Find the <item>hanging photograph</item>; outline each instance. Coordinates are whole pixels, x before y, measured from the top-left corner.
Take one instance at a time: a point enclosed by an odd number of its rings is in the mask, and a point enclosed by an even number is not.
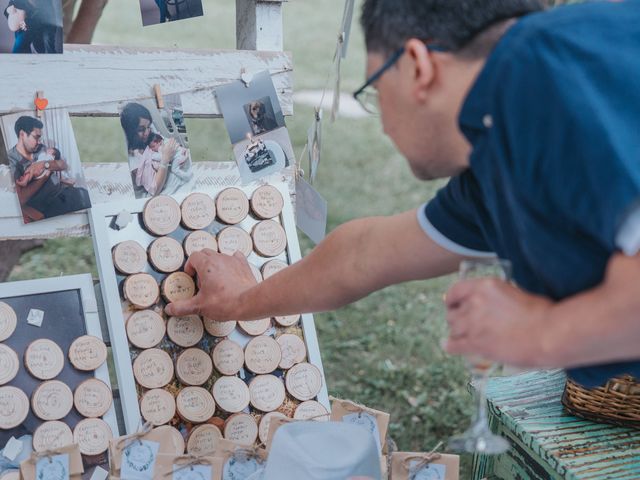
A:
[[[7,150],[8,159],[23,217],[24,224],[73,212],[91,207],[90,199],[83,173],[72,125],[67,111],[62,109],[52,109],[43,111],[43,116],[39,119],[29,113],[20,113],[2,116],[0,125]]]
[[[120,106],[120,121],[126,139],[128,160],[134,191],[136,198],[148,197],[163,194],[171,195],[181,191],[186,191],[193,178],[192,163],[180,95],[167,95],[163,97],[164,108],[159,110],[155,99],[151,99],[124,103]]]
[[[139,0],[142,17],[143,26],[146,26],[203,16],[202,0]]]
[[[47,54],[61,54],[63,50],[63,23],[62,0],[0,0],[0,9],[4,18],[0,17],[0,53]]]
[[[216,89],[216,97],[228,131],[243,184],[249,183],[267,175],[278,172],[286,166],[295,162],[295,157],[282,111],[270,74],[266,71],[255,74],[249,82],[236,81]]]

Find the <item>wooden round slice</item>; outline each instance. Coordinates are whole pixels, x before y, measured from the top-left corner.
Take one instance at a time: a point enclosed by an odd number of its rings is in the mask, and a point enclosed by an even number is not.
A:
[[[242,411],[249,405],[250,399],[249,389],[244,381],[237,377],[233,376],[225,376],[218,379],[212,387],[212,392],[215,400],[220,409],[229,413],[236,413]]]
[[[305,401],[313,399],[320,391],[322,386],[322,375],[319,369],[315,366],[309,363],[299,363],[291,368],[286,375],[286,387],[288,392],[295,398],[301,401]]]
[[[147,254],[144,248],[137,242],[132,240],[128,240],[117,244],[112,250],[112,256],[114,265],[119,272],[126,275],[130,275],[143,272],[146,266],[147,258]]]
[[[214,453],[219,439],[222,439],[222,434],[220,430],[217,426],[209,424],[203,424],[194,428],[189,435],[186,446],[188,455],[208,455]]]
[[[216,238],[210,233],[206,231],[195,231],[186,236],[184,243],[184,249],[187,256],[191,256],[194,252],[201,251],[205,249],[209,249],[214,251],[218,251],[218,248]]]
[[[195,315],[188,315],[190,316],[176,317],[170,317],[167,324],[167,336],[177,345],[186,348],[196,345],[202,338],[204,334],[204,330],[203,323],[199,316]]]
[[[237,413],[228,418],[225,423],[224,432],[224,438],[243,445],[253,445],[258,437],[258,426],[255,420],[251,415],[244,413]]]
[[[220,322],[206,318],[203,319],[205,329],[211,336],[218,337],[225,337],[231,334],[235,330],[237,323],[236,321],[230,321]]]
[[[145,420],[156,426],[164,425],[172,420],[176,412],[176,405],[174,395],[163,389],[154,389],[146,391],[140,401],[140,408],[141,414]]]
[[[280,224],[272,220],[263,220],[255,225],[251,235],[256,252],[265,257],[274,257],[279,255],[285,251],[287,246],[287,240],[285,231]]]
[[[7,430],[12,429],[24,422],[28,415],[29,411],[29,399],[23,391],[13,386],[4,386],[0,388],[0,430]]]
[[[251,209],[256,216],[261,219],[270,219],[279,216],[284,206],[284,200],[282,195],[277,188],[271,185],[265,185],[255,190],[251,198]]]
[[[51,381],[47,381],[41,384],[33,391],[31,401],[31,407],[34,414],[43,421],[59,420],[67,416],[73,407],[74,401],[72,390],[65,383],[55,380]]]
[[[276,340],[280,347],[281,348],[282,356],[279,366],[282,369],[289,369],[295,365],[304,361],[307,354],[305,343],[301,338],[296,335],[290,334],[284,334],[279,336]]]
[[[133,363],[133,367],[134,375],[138,384],[145,388],[151,389],[164,387],[173,380],[174,370],[174,366],[171,357],[165,351],[155,348],[142,351],[136,358]]]
[[[264,334],[271,326],[271,321],[270,317],[265,319],[258,320],[252,321],[239,321],[238,324],[242,330],[246,333],[251,336],[256,336]]]
[[[186,387],[178,393],[176,400],[178,414],[186,421],[194,423],[204,423],[214,415],[216,406],[214,399],[210,393],[205,389],[201,387]]]
[[[301,314],[293,314],[295,315],[279,316],[275,316],[274,319],[278,325],[282,326],[283,327],[289,327],[295,325],[299,322],[301,318]]]
[[[281,379],[273,375],[258,375],[252,379],[249,385],[250,397],[251,405],[258,410],[265,412],[270,412],[276,410],[284,403],[286,396],[285,387]]]
[[[253,249],[253,243],[249,234],[239,227],[227,227],[220,231],[217,238],[219,252],[228,255],[232,255],[237,251],[239,251],[247,257],[250,255]]]
[[[249,210],[249,202],[247,197],[242,190],[235,188],[226,188],[218,194],[215,202],[218,218],[223,222],[227,224],[234,225],[239,223],[247,217]]]
[[[26,369],[35,377],[41,380],[49,380],[55,378],[62,370],[64,366],[64,354],[58,345],[50,339],[39,339],[32,342],[26,349],[24,361]]]
[[[9,470],[11,471],[6,471],[2,473],[0,473],[0,480],[21,480],[22,478],[19,471],[17,470]]]
[[[213,365],[211,356],[202,350],[197,348],[189,348],[181,353],[176,360],[176,375],[182,384],[194,386],[204,384],[211,376],[213,372]]]
[[[73,402],[77,411],[83,416],[87,418],[95,418],[100,417],[108,411],[112,403],[112,395],[111,388],[104,382],[96,378],[92,378],[84,381],[78,385],[74,393]]]
[[[83,371],[93,371],[99,368],[107,360],[107,348],[104,342],[95,336],[85,335],[74,340],[69,349],[69,359],[72,365],[77,369]]]
[[[17,316],[15,312],[11,306],[4,302],[0,302],[0,341],[4,341],[10,337],[13,333],[17,325]]]
[[[185,253],[181,244],[176,240],[170,237],[161,237],[152,242],[149,248],[149,259],[154,268],[159,271],[165,273],[175,272],[181,268],[185,259]]]
[[[84,455],[98,455],[104,453],[108,449],[110,441],[113,437],[111,429],[107,423],[103,420],[98,418],[89,418],[80,421],[74,429],[73,433],[74,443],[78,444],[80,453]]]
[[[275,259],[267,262],[263,265],[261,270],[264,280],[269,278],[285,268],[289,267],[286,263],[280,260]]]
[[[315,400],[309,400],[298,405],[294,413],[294,419],[299,420],[328,421],[330,418],[330,414],[324,406]]]
[[[185,451],[185,444],[184,439],[181,433],[174,427],[166,425],[157,427],[152,431],[156,433],[162,438],[171,438],[173,444],[175,448],[175,455],[178,456],[183,455]]]
[[[142,310],[134,313],[126,320],[126,330],[128,338],[131,344],[138,348],[145,349],[151,348],[157,346],[162,340],[166,332],[166,326],[162,316],[152,310]]]
[[[19,370],[19,360],[18,356],[14,350],[4,344],[0,344],[0,385],[4,385],[14,379]]]
[[[35,429],[32,440],[33,448],[36,452],[40,452],[57,449],[73,444],[73,434],[68,425],[60,421],[49,421],[43,423]]]
[[[168,303],[171,303],[180,300],[184,300],[194,297],[196,290],[196,286],[192,277],[183,272],[174,272],[167,276],[162,283],[161,287],[163,296]]]
[[[216,214],[215,202],[210,196],[203,193],[193,193],[186,197],[181,206],[182,222],[188,229],[195,230],[200,230],[206,228],[215,220]]]
[[[155,304],[159,298],[159,287],[154,277],[149,274],[144,273],[140,273],[127,277],[123,286],[124,297],[135,307],[139,309],[145,309]]]
[[[280,345],[271,337],[262,335],[254,338],[245,346],[245,362],[248,369],[255,374],[265,374],[270,373],[277,369],[280,363],[282,356]]]
[[[224,339],[215,346],[212,353],[213,364],[218,371],[224,375],[236,375],[244,365],[244,352],[241,346],[232,340]]]
[[[259,438],[262,443],[266,445],[268,438],[269,431],[271,420],[275,418],[289,418],[281,412],[273,411],[267,413],[261,417],[259,425]]]
[[[175,231],[179,226],[181,219],[181,213],[179,205],[172,197],[161,195],[152,198],[146,203],[143,212],[143,221],[147,230],[154,235],[159,236],[167,235]]]

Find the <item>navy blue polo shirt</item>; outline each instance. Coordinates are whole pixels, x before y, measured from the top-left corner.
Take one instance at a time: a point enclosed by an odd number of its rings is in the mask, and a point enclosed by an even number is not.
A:
[[[628,0],[621,2],[597,2],[563,7],[525,17],[509,30],[493,51],[464,103],[459,119],[460,128],[472,146],[469,169],[451,180],[419,214],[420,222],[429,235],[445,247],[464,254],[494,254],[512,260],[514,280],[525,290],[560,300],[602,283],[608,259],[622,247],[616,240],[619,230],[630,210],[640,197],[640,0]],[[615,374],[629,373],[640,378],[640,362],[593,366],[569,370],[569,375],[588,387],[602,383]]]

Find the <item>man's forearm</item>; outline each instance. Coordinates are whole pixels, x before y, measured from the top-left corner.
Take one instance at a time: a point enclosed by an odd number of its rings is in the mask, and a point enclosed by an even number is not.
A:
[[[26,187],[21,187],[16,185],[16,190],[19,201],[21,205],[26,205],[29,201],[39,190],[46,181],[47,181],[48,177],[46,176],[40,179],[31,181]]]

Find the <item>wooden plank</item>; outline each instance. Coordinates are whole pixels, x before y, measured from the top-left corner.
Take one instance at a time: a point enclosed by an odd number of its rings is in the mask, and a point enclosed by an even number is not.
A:
[[[0,91],[11,94],[0,95],[0,114],[33,109],[35,90],[43,90],[50,106],[68,108],[73,115],[98,116],[118,115],[118,102],[129,99],[151,97],[153,84],[159,84],[165,94],[182,93],[184,111],[187,116],[221,116],[213,93],[216,87],[240,78],[241,70],[253,73],[270,70],[285,115],[292,115],[292,62],[290,54],[280,51],[191,50],[185,49],[135,48],[77,45],[65,45],[65,53],[61,55],[0,55]],[[282,32],[281,25],[271,25],[269,29]]]
[[[0,240],[15,239],[46,238],[90,236],[88,215],[85,211],[73,213],[24,225],[9,168],[5,165],[0,165],[0,236]],[[134,199],[130,176],[127,163],[82,164],[84,172],[93,205],[125,200]],[[185,188],[185,192],[197,191],[208,192],[216,190],[222,187],[240,185],[240,178],[235,162],[195,162],[193,166],[194,178]],[[292,197],[295,202],[295,183],[291,168],[286,168],[282,173],[263,178],[262,182],[285,179],[289,184]]]
[[[236,42],[238,50],[283,51],[283,31],[282,2],[271,0],[236,0]]]

